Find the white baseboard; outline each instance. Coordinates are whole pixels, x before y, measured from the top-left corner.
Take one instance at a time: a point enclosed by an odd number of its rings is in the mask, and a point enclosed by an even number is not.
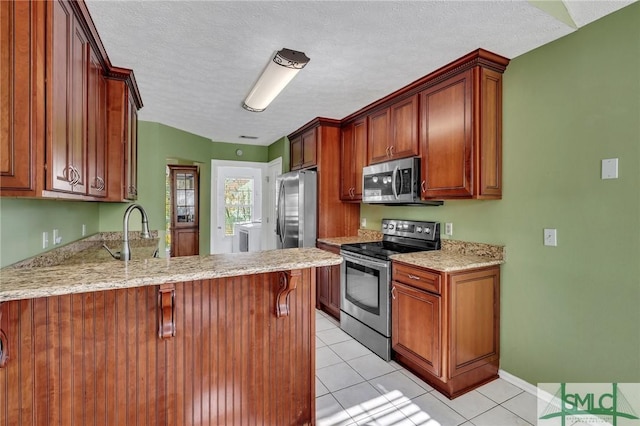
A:
[[[512,384],[537,397],[538,387],[524,380],[501,369],[498,370],[499,377]]]

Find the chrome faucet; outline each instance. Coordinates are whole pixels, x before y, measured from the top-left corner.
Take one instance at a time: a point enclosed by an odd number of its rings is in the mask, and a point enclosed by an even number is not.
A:
[[[128,228],[129,216],[134,209],[138,209],[141,213],[142,225],[141,238],[150,239],[150,234],[148,224],[148,218],[146,213],[142,206],[138,204],[131,204],[125,211],[123,219],[123,242],[122,251],[114,253],[103,243],[103,247],[116,259],[125,261],[127,260],[131,260],[131,252],[129,243]]]

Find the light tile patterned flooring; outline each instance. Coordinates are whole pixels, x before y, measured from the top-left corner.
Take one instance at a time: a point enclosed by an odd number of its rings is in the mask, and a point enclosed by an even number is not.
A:
[[[387,363],[341,330],[337,321],[323,312],[316,310],[316,418],[318,426],[358,425],[387,426],[447,426],[452,425],[475,426],[511,426],[536,424],[536,397],[502,379],[495,380],[455,399],[450,400],[394,361]]]

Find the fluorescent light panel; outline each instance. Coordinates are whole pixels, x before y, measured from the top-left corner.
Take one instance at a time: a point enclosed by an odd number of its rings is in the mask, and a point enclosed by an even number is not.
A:
[[[246,109],[253,112],[262,112],[295,76],[310,60],[304,53],[284,48],[275,54],[244,101],[243,106]]]

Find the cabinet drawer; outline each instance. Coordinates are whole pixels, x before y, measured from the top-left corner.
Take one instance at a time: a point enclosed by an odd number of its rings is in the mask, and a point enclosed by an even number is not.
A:
[[[429,272],[422,269],[401,264],[396,264],[394,261],[392,272],[392,279],[396,281],[434,293],[441,294],[441,278],[439,274]]]

